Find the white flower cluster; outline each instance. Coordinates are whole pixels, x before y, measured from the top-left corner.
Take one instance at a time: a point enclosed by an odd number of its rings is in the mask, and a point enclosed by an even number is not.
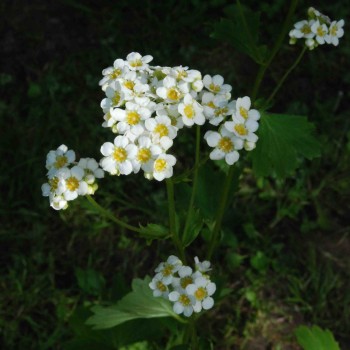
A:
[[[81,158],[79,162],[75,162],[75,152],[72,150],[68,150],[67,145],[61,145],[55,150],[50,150],[47,156],[46,163],[48,182],[42,185],[42,194],[49,197],[51,207],[57,210],[68,208],[68,201],[76,199],[79,195],[94,194],[98,187],[96,183],[96,178],[101,178],[104,176],[104,172],[99,166],[96,160],[92,158]]]
[[[103,70],[103,79],[99,82],[106,96],[101,103],[104,114],[103,127],[109,127],[117,135],[113,142],[107,142],[102,145],[101,152],[104,157],[100,163],[103,169],[113,175],[137,173],[142,169],[149,180],[153,178],[159,181],[172,176],[176,158],[172,155],[167,153],[181,128],[204,124],[206,120],[217,127],[226,117],[231,115],[235,125],[229,129],[218,133],[224,141],[218,142],[208,141],[209,145],[222,151],[214,151],[210,154],[212,159],[220,159],[225,158],[229,164],[233,164],[238,158],[237,150],[244,147],[248,150],[253,149],[257,138],[253,133],[257,130],[257,112],[253,118],[247,118],[250,104],[245,97],[241,107],[246,109],[243,114],[236,113],[236,101],[230,101],[232,87],[224,83],[224,79],[219,75],[212,76],[207,75],[202,79],[201,73],[197,70],[192,70],[182,66],[170,67],[150,66],[149,62],[153,59],[150,55],[142,56],[138,53],[134,52],[127,55],[126,60],[117,59],[113,66]]]
[[[344,27],[344,20],[342,19],[338,21],[331,21],[329,17],[324,15],[317,10],[312,7],[308,8],[308,20],[303,20],[298,22],[294,24],[294,28],[289,32],[290,40],[290,44],[295,44],[297,40],[302,38],[305,39],[305,45],[311,50],[319,45],[328,44],[332,44],[336,47],[339,43],[339,39],[344,35],[343,25]]]
[[[169,300],[174,303],[173,308],[174,312],[178,314],[183,314],[187,317],[191,316],[193,312],[198,313],[203,309],[207,310],[213,307],[214,303],[212,296],[216,289],[216,285],[210,279],[207,273],[210,269],[210,262],[206,261],[201,262],[195,256],[195,271],[190,267],[184,265],[178,257],[171,255],[166,262],[162,262],[155,270],[156,274],[149,285],[152,290],[155,297],[162,297]]]

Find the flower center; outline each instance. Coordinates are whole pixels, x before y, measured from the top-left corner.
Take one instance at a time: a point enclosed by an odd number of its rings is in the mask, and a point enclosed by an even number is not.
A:
[[[245,119],[249,118],[248,117],[248,113],[247,109],[243,108],[245,107],[240,107],[239,110],[240,115]]]
[[[216,84],[212,83],[209,85],[209,89],[212,91],[218,93],[216,92],[220,92],[220,86],[218,85],[214,85]]]
[[[112,73],[109,75],[110,79],[115,79],[119,77],[121,73],[121,70],[119,69],[114,69]]]
[[[309,34],[311,33],[311,29],[309,25],[307,24],[306,24],[301,28],[301,32],[304,34]]]
[[[325,31],[323,30],[322,26],[319,26],[317,29],[317,34],[318,36],[323,37],[325,35]]]
[[[157,289],[162,292],[166,292],[167,290],[166,284],[165,286],[161,281],[158,281],[156,285]]]
[[[121,147],[116,147],[113,153],[113,158],[118,162],[123,162],[125,161],[127,157],[127,153],[125,149]]]
[[[188,285],[193,283],[193,281],[192,277],[188,276],[186,276],[180,279],[180,284],[183,289],[185,289]]]
[[[172,275],[173,267],[171,264],[165,264],[163,269],[162,272],[163,276],[168,276]]]
[[[120,98],[121,98],[119,93],[116,91],[114,96],[113,96],[111,100],[112,100],[112,104],[115,106],[117,106],[120,102]]]
[[[190,299],[187,295],[184,294],[180,295],[180,296],[178,300],[181,304],[185,306],[189,306],[191,304],[191,300]]]
[[[61,156],[57,156],[56,158],[56,162],[54,163],[54,167],[57,169],[64,167],[68,161],[67,157],[62,155]]]
[[[129,125],[135,125],[139,123],[140,119],[141,119],[139,114],[137,112],[133,111],[129,112],[128,112],[126,116],[126,120]]]
[[[213,101],[211,101],[207,103],[207,106],[214,109],[216,108],[215,103],[214,105]]]
[[[76,191],[74,190],[78,189],[79,185],[79,181],[74,177],[69,177],[66,181],[66,185],[69,191]]]
[[[160,172],[164,171],[164,168],[165,170],[167,164],[166,160],[162,159],[157,159],[154,164],[154,168],[156,172]]]
[[[167,92],[167,98],[174,101],[178,101],[180,98],[180,94],[178,90],[174,88],[170,88]]]
[[[244,125],[242,124],[236,124],[234,128],[237,133],[242,136],[247,135],[248,133],[248,132]]]
[[[143,63],[141,59],[137,59],[135,60],[131,62],[130,61],[130,66],[134,68],[140,67],[144,64]]]
[[[228,110],[228,108],[226,107],[222,108],[219,108],[215,111],[215,115],[218,116],[224,115],[227,114]]]
[[[196,299],[201,301],[202,300],[207,296],[207,292],[204,287],[199,287],[194,294],[194,295]]]
[[[150,150],[146,148],[141,148],[143,149],[140,149],[137,155],[137,160],[141,163],[145,163],[151,158],[151,154]]]
[[[233,147],[233,143],[228,137],[225,137],[221,138],[218,144],[218,147],[223,151],[226,153],[232,151]]]
[[[125,81],[124,84],[124,86],[130,90],[134,90],[133,89],[135,85],[136,84],[132,81]]]
[[[167,126],[163,124],[159,124],[154,128],[154,132],[158,134],[159,134],[160,137],[167,136],[169,132]]]
[[[177,75],[177,79],[180,80],[183,78],[187,77],[188,75],[186,71],[184,70],[180,70],[182,71],[178,71]]]
[[[57,177],[54,177],[47,182],[49,183],[51,192],[53,192],[58,188],[58,184],[59,180]]]
[[[337,26],[333,25],[335,26],[331,27],[330,32],[331,36],[336,36],[337,34],[337,30],[338,30]]]
[[[187,118],[192,119],[194,115],[194,110],[192,105],[186,105],[184,108],[184,114],[185,114]]]

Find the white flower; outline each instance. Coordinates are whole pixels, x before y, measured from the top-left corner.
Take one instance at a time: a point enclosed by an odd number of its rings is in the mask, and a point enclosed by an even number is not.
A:
[[[225,159],[227,164],[231,165],[238,161],[239,157],[237,150],[242,149],[243,145],[243,141],[233,135],[233,134],[222,128],[220,132],[208,131],[204,136],[205,139],[210,147],[214,147],[214,150],[210,154],[210,159],[214,160]]]
[[[153,295],[154,297],[158,297],[162,296],[166,298],[167,298],[169,293],[169,289],[167,285],[162,278],[158,275],[156,275],[149,284],[149,286],[153,291]]]
[[[137,104],[131,102],[127,102],[125,111],[124,109],[117,108],[110,112],[113,120],[118,121],[116,128],[119,133],[123,134],[128,131],[132,133],[137,136],[142,134],[144,130],[143,122],[151,116],[151,111],[147,108],[141,107]]]
[[[330,24],[330,22],[331,22],[329,17],[323,14],[319,11],[316,9],[312,7],[311,6],[308,10],[308,16],[312,19],[317,19],[322,23]]]
[[[114,81],[107,87],[105,92],[107,97],[102,100],[101,103],[101,108],[102,108],[104,112],[108,112],[112,108],[118,107],[122,105],[125,101],[125,97],[123,92],[122,91],[119,81]]]
[[[184,290],[187,286],[188,285],[194,283],[194,278],[192,275],[192,268],[188,266],[181,266],[177,272],[179,276],[180,277],[174,277],[172,281],[172,284],[173,288],[178,289],[182,289]]]
[[[102,73],[104,77],[100,80],[99,85],[102,86],[102,90],[105,91],[108,85],[109,84],[113,81],[119,78],[124,74],[125,74],[125,64],[124,60],[120,59],[118,59],[114,61],[114,63],[113,67],[109,67],[103,70]]]
[[[172,281],[174,277],[174,274],[179,270],[182,265],[182,264],[181,260],[177,257],[173,255],[169,256],[166,262],[161,262],[155,270],[157,278],[159,278],[164,284],[169,285]]]
[[[137,150],[137,145],[131,144],[129,139],[125,136],[120,136],[115,137],[114,144],[108,142],[104,143],[101,147],[101,153],[105,156],[100,163],[103,169],[113,175],[117,174],[117,175],[121,174],[126,175],[130,174],[133,170],[132,160],[136,156]]]
[[[168,76],[163,79],[162,84],[163,82],[163,86],[156,89],[156,94],[167,102],[170,103],[178,103],[181,99],[183,97],[184,93],[188,93],[188,87],[186,83],[181,85],[182,84],[177,84],[176,80],[174,77]]]
[[[76,199],[80,195],[86,195],[88,192],[88,187],[87,183],[83,180],[84,174],[84,170],[79,166],[75,166],[70,169],[66,168],[60,169],[57,173],[57,177],[60,179],[58,185],[57,194],[62,195],[65,200],[70,201]]]
[[[161,181],[166,178],[170,178],[173,174],[173,167],[176,163],[176,159],[174,156],[167,154],[160,154],[154,162],[153,165],[153,176],[156,180]]]
[[[242,98],[238,98],[236,102],[236,111],[235,115],[236,117],[235,119],[240,122],[243,123],[248,120],[251,120],[256,121],[260,119],[260,114],[257,110],[253,109],[250,109],[251,105],[251,101],[249,97],[247,96],[246,96]]]
[[[49,197],[50,201],[50,205],[53,209],[58,210],[66,209],[68,206],[67,199],[66,201],[62,195],[49,194],[51,195]]]
[[[344,30],[343,28],[344,24],[344,20],[339,20],[341,21],[333,21],[330,26],[329,29],[329,31],[325,38],[325,40],[328,44],[332,44],[336,47],[339,43],[339,38],[341,38],[344,34]]]
[[[195,312],[200,312],[202,309],[207,310],[213,307],[214,301],[211,296],[215,293],[216,289],[216,285],[205,277],[202,276],[195,279],[195,283],[191,284],[186,287],[186,291],[189,297],[193,296],[195,298],[196,302],[193,307]]]
[[[49,170],[49,174],[51,174],[57,170],[66,166],[73,163],[75,160],[75,152],[72,150],[68,150],[68,147],[63,144],[56,149],[58,150],[54,150],[50,151],[47,155],[46,162],[46,168]]]
[[[182,115],[182,119],[183,123],[187,126],[192,126],[193,124],[202,125],[204,124],[205,120],[205,118],[203,112],[203,107],[195,100],[194,100],[190,94],[186,94],[184,97],[184,101],[178,105],[178,112]]]
[[[295,39],[303,38],[310,39],[308,38],[313,38],[315,35],[316,34],[312,32],[311,28],[312,24],[316,21],[312,20],[310,21],[306,20],[302,20],[294,24],[294,29],[291,30],[289,34],[291,38],[297,38]]]
[[[98,163],[95,159],[91,158],[81,158],[78,163],[78,166],[82,168],[84,171],[84,175],[83,179],[88,185],[88,194],[94,194],[98,187],[95,181],[97,177],[98,178],[103,178],[104,176],[104,171],[100,168]]]
[[[157,116],[154,118],[150,118],[145,121],[145,126],[148,131],[150,131],[151,135],[152,142],[159,143],[164,150],[169,149],[173,143],[172,139],[176,138],[177,132],[177,128],[172,125],[172,121],[169,117],[165,115],[161,115],[162,111],[157,111]]]
[[[205,273],[211,270],[210,265],[211,267],[211,263],[208,261],[206,261],[200,262],[198,257],[197,256],[194,258],[196,270],[202,272],[200,273]]]
[[[210,91],[215,94],[223,94],[227,96],[231,96],[230,95],[230,91],[232,90],[232,86],[228,84],[224,84],[224,78],[220,75],[216,75],[212,77],[209,75],[205,75],[203,79],[204,86]]]
[[[145,70],[149,65],[147,64],[153,60],[153,57],[150,55],[142,56],[138,53],[136,52],[131,52],[126,58],[126,63],[128,66],[130,70]]]
[[[134,171],[136,173],[141,169],[147,173],[152,172],[155,158],[162,153],[162,149],[159,145],[154,145],[149,137],[145,136],[142,136],[137,139],[138,145],[137,153],[133,161],[132,159]]]
[[[174,304],[173,309],[176,314],[179,314],[183,313],[186,317],[190,317],[191,316],[193,312],[193,308],[196,302],[194,297],[192,296],[187,294],[186,291],[172,291],[168,296],[170,301],[174,302]]]
[[[258,129],[259,125],[258,122],[252,119],[248,119],[245,123],[238,120],[238,122],[234,115],[233,117],[233,121],[229,121],[224,123],[224,127],[230,132],[233,133],[239,138],[243,140],[246,140],[250,142],[257,142],[258,138],[256,134],[253,133]]]
[[[319,24],[321,23],[317,20],[311,27],[312,32],[315,33],[315,40],[321,45],[325,43],[325,38],[328,33],[328,29],[326,25],[327,24]]]

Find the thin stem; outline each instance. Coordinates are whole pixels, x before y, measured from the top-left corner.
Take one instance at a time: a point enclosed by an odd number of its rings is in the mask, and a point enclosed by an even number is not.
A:
[[[272,50],[270,56],[266,62],[260,66],[254,85],[251,97],[252,101],[254,102],[258,94],[259,89],[266,72],[271,63],[282,45],[285,37],[290,27],[291,21],[297,5],[298,0],[292,0],[289,8],[287,16],[284,22],[283,26]]]
[[[200,127],[201,126],[197,125],[196,130],[196,138],[195,159],[194,172],[193,176],[192,191],[188,210],[187,215],[184,231],[184,235],[186,235],[190,223],[190,219],[192,215],[194,207],[194,203],[196,192],[198,180],[198,174],[200,159]]]
[[[225,180],[224,185],[222,191],[221,200],[217,211],[215,225],[212,233],[210,242],[207,257],[209,261],[211,259],[212,255],[215,250],[218,243],[219,235],[221,228],[223,218],[225,211],[227,205],[228,197],[230,190],[235,169],[235,167],[231,166]]]
[[[174,244],[176,247],[182,261],[185,262],[185,258],[184,251],[176,226],[176,214],[175,210],[174,191],[174,186],[171,178],[167,178],[169,179],[166,179],[166,183],[168,199],[169,224],[170,230],[170,231]]]
[[[268,106],[269,104],[273,99],[276,94],[279,90],[283,84],[284,82],[290,74],[296,67],[299,63],[307,50],[307,47],[305,46],[295,61],[293,65],[288,68],[290,69],[288,69],[280,80],[275,88],[268,98],[265,104],[265,106]]]
[[[123,221],[119,219],[112,213],[108,210],[104,208],[95,201],[90,195],[86,195],[87,198],[90,203],[104,216],[120,226],[134,232],[141,233],[142,233],[142,230],[135,226],[128,224]]]

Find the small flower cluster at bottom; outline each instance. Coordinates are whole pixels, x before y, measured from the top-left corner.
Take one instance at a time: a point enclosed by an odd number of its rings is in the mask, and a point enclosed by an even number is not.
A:
[[[155,270],[156,274],[149,285],[152,290],[155,297],[162,297],[174,303],[173,309],[176,314],[184,314],[184,316],[189,317],[194,313],[199,313],[202,309],[207,310],[213,307],[214,303],[212,296],[216,290],[216,285],[210,279],[207,273],[210,269],[210,261],[205,261],[201,262],[195,256],[195,272],[191,267],[183,265],[182,261],[178,257],[171,255],[166,262],[162,262]]]
[[[46,163],[48,182],[42,185],[42,194],[49,197],[51,207],[57,210],[66,209],[68,206],[68,201],[74,200],[81,195],[94,194],[98,187],[96,182],[96,178],[104,178],[104,172],[99,166],[96,160],[92,158],[81,158],[79,162],[75,162],[75,152],[72,150],[68,150],[67,145],[61,145],[55,150],[51,150],[47,156]]]

